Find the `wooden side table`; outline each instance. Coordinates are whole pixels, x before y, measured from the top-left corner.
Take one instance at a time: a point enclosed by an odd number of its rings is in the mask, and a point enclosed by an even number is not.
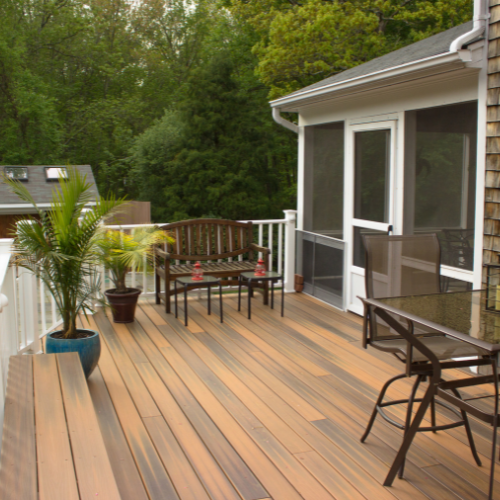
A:
[[[184,286],[184,306],[185,326],[188,326],[188,316],[187,293],[188,290],[207,287],[208,291],[208,314],[211,315],[211,286],[219,286],[220,316],[220,321],[223,322],[222,288],[220,279],[210,276],[203,276],[203,280],[194,280],[190,277],[184,277],[176,279],[174,283],[175,289],[175,317],[178,318],[178,309],[177,286],[178,283]]]
[[[252,282],[271,281],[271,308],[274,309],[274,283],[282,279],[282,274],[275,272],[267,271],[264,276],[256,276],[254,272],[246,272],[241,274],[238,279],[238,312],[241,308],[241,290],[242,286],[248,286],[248,319],[251,319],[251,306],[252,286]],[[281,316],[284,317],[284,285],[282,286],[281,305]]]

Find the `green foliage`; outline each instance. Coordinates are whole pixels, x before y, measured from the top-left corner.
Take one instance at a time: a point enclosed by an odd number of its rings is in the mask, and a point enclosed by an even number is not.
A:
[[[57,309],[63,320],[64,338],[74,338],[76,334],[76,320],[80,312],[86,313],[86,310],[92,310],[95,298],[100,292],[100,276],[97,269],[98,257],[96,244],[99,227],[103,218],[120,205],[123,201],[112,196],[107,199],[98,199],[96,205],[89,209],[85,208],[92,198],[90,190],[91,184],[75,169],[69,169],[69,180],[60,180],[59,186],[54,189],[50,209],[47,213],[39,209],[26,187],[21,182],[4,177],[3,179],[22,200],[35,208],[40,219],[24,218],[18,223],[13,245],[14,251],[14,264],[27,269],[41,279],[54,298]]]
[[[167,111],[161,119],[136,140],[128,161],[132,167],[132,184],[138,187],[139,198],[152,201],[154,220],[165,222],[197,217],[212,216],[234,219],[280,217],[282,209],[293,206],[295,189],[296,136],[273,123],[266,99],[268,89],[260,83],[254,73],[256,61],[250,50],[255,39],[223,18],[212,29],[211,36],[205,39],[204,55],[211,56],[194,70],[187,81],[185,94],[173,109]]]
[[[155,250],[155,246],[163,242],[173,243],[174,239],[170,235],[154,226],[147,228],[140,228],[129,234],[122,231],[108,230],[100,234],[96,242],[99,259],[107,269],[111,271],[111,278],[115,286],[115,293],[126,293],[130,291],[126,286],[126,276],[130,269],[134,269],[141,270],[145,265],[154,263]]]
[[[294,1],[276,0],[265,0],[261,2],[249,2],[245,0],[231,0],[230,7],[233,12],[251,24],[261,36],[253,49],[259,60],[258,73],[262,81],[271,88],[270,97],[275,98],[286,94],[419,40],[470,20],[472,15],[472,0],[355,0],[347,1],[315,0]]]
[[[0,4],[0,164],[91,164],[101,192],[151,201],[153,220],[161,222],[204,216],[216,216],[238,219],[281,217],[281,210],[295,206],[296,178],[296,135],[273,123],[267,99],[278,97],[425,37],[471,19],[472,0],[165,0],[3,0]]]

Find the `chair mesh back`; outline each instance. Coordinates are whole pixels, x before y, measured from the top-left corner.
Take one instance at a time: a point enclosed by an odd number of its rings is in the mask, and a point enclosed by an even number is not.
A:
[[[383,235],[371,236],[363,236],[363,240],[366,250],[366,263],[365,276],[366,294],[368,298],[380,298],[439,293],[440,289],[440,245],[436,234],[427,234],[425,235],[403,236],[387,236]],[[393,337],[397,334],[371,313],[371,341],[388,336]]]

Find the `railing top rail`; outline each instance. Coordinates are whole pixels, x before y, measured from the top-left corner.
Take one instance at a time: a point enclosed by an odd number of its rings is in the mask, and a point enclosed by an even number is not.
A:
[[[124,225],[116,224],[110,225],[104,224],[104,228],[115,229],[132,229],[142,227],[162,226],[167,223],[150,223],[148,224],[122,224]],[[243,222],[241,223],[251,222],[254,224],[275,224],[282,223],[286,222],[286,219],[265,219],[263,220],[238,220],[235,222]]]
[[[286,219],[270,219],[268,220],[240,220],[237,222],[251,222],[254,224],[275,224],[282,223],[286,222]]]

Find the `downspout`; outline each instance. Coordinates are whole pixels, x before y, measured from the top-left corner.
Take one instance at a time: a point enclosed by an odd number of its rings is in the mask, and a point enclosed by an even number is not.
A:
[[[487,20],[490,18],[485,0],[474,0],[474,6],[473,29],[470,31],[462,35],[453,41],[450,46],[450,52],[458,52],[467,43],[482,35],[485,32]]]
[[[272,108],[272,115],[275,122],[292,131],[296,133],[300,132],[299,131],[299,127],[295,124],[285,119],[281,116],[281,113],[279,108]]]

